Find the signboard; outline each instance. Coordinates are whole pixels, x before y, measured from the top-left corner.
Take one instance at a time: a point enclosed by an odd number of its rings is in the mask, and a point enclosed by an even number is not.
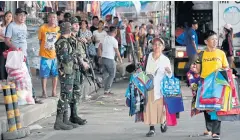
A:
[[[213,5],[213,2],[209,1],[193,1],[194,7],[193,5],[193,10],[211,10]]]

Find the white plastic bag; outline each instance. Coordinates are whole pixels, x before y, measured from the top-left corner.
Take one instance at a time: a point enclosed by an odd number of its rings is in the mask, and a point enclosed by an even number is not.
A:
[[[35,104],[35,102],[32,96],[32,83],[31,78],[29,74],[28,69],[25,62],[22,62],[22,68],[20,69],[15,70],[7,68],[8,76],[8,81],[14,82],[15,83],[18,97],[18,104],[21,105],[31,104]],[[19,78],[20,77],[22,78]]]
[[[35,102],[32,96],[32,83],[31,78],[28,71],[26,64],[24,62],[23,69],[23,70],[25,74],[24,79],[21,81],[16,81],[16,84],[18,88],[19,86],[18,90],[20,93],[18,95],[19,99],[18,100],[19,106],[21,101],[22,102],[24,103],[25,101],[25,104],[35,104]],[[19,82],[21,83],[18,83]],[[22,86],[24,87],[21,87]]]
[[[7,68],[16,69],[21,69],[23,65],[24,57],[24,55],[22,51],[10,51],[7,56],[7,59],[5,67]]]

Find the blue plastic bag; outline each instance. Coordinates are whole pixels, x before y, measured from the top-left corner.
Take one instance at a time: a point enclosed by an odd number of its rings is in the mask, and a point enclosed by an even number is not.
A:
[[[181,94],[180,81],[177,77],[176,79],[173,75],[170,79],[168,76],[164,76],[164,77],[161,83],[161,93],[164,95],[170,95],[175,94],[173,95]]]
[[[175,114],[181,112],[185,111],[184,110],[183,100],[181,95],[177,95],[179,96],[164,96],[164,102],[167,106],[169,113],[170,114]]]

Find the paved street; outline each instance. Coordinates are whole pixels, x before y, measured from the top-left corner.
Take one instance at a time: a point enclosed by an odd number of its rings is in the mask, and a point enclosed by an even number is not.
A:
[[[204,140],[210,139],[207,137],[189,137],[189,135],[196,135],[202,133],[204,130],[203,116],[201,115],[191,118],[189,114],[190,98],[185,98],[184,102],[186,111],[183,113],[181,113],[181,117],[178,122],[178,126],[174,127],[169,127],[168,132],[164,134],[161,133],[159,126],[156,126],[156,136],[152,138],[146,138],[145,135],[148,131],[149,127],[141,123],[134,123],[134,117],[132,118],[128,116],[128,108],[124,106],[125,100],[124,95],[127,84],[127,80],[113,84],[113,90],[115,95],[111,97],[107,97],[101,96],[97,99],[88,101],[82,104],[80,108],[81,112],[81,116],[88,119],[88,124],[80,127],[73,130],[67,131],[54,131],[53,126],[55,119],[55,115],[36,123],[38,125],[40,125],[44,128],[37,130],[33,130],[31,135],[23,140],[65,140],[69,139],[74,140],[92,140],[96,139],[101,140],[134,140],[138,139],[167,140]],[[222,139],[227,140],[235,140],[239,136],[240,136],[239,132],[240,122],[224,122],[222,125]],[[185,87],[183,87],[183,94],[187,96],[190,94],[189,90]],[[99,94],[103,93],[99,90]]]

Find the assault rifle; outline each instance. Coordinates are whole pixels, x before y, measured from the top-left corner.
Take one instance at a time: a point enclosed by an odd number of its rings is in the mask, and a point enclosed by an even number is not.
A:
[[[100,83],[96,77],[93,67],[93,61],[89,55],[89,53],[87,51],[87,47],[85,47],[89,44],[83,43],[84,47],[83,45],[86,55],[86,59],[83,60],[88,63],[89,67],[89,71],[88,71],[91,75],[92,76],[87,75],[87,73],[83,71],[83,73],[88,80],[90,85],[91,85],[90,81],[89,81],[88,77],[90,77],[95,87],[95,91],[97,92],[96,83],[98,87],[101,88],[101,84]]]
[[[92,65],[92,61],[91,63],[90,59],[87,59],[83,58],[79,53],[76,57],[79,65],[80,66],[79,69],[81,73],[85,76],[88,81],[90,85],[92,85],[89,79],[89,77],[91,78],[94,84],[95,88],[95,92],[97,92],[97,87],[96,89],[95,81],[97,81],[96,78]],[[81,63],[82,61],[87,62],[89,66],[89,71],[87,72],[84,68],[83,64]],[[76,47],[78,46],[74,46],[78,44],[77,42],[78,41],[77,39],[73,41],[77,41],[75,42],[70,45],[74,45],[73,47],[77,48]],[[82,42],[83,46],[84,44],[83,48],[86,52],[86,47],[85,43]],[[90,77],[88,74],[89,72],[91,75]],[[86,56],[88,56],[87,54]],[[84,60],[81,60],[82,59]]]

